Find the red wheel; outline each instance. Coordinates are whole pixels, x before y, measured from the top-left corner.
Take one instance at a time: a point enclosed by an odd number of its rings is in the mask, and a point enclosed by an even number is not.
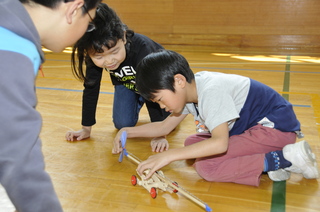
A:
[[[155,187],[152,187],[150,191],[150,194],[153,199],[155,199],[157,196],[157,192]]]
[[[173,182],[172,184],[178,187],[178,183],[177,182]],[[174,189],[173,192],[176,193],[179,191],[176,189]]]
[[[131,180],[132,185],[135,186],[137,183],[137,177],[134,175],[132,175]]]

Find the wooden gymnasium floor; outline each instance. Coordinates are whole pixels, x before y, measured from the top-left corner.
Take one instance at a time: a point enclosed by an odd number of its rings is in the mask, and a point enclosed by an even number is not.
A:
[[[94,212],[106,211],[139,212],[149,211],[158,212],[178,211],[189,212],[206,211],[182,195],[160,191],[156,199],[152,199],[149,193],[142,186],[131,186],[131,175],[135,174],[136,165],[126,158],[122,163],[118,162],[118,155],[111,155],[112,142],[116,132],[112,123],[111,115],[113,96],[113,89],[108,74],[104,74],[100,97],[97,112],[97,123],[93,128],[91,139],[72,143],[65,141],[64,136],[67,130],[79,130],[81,118],[82,83],[76,81],[71,72],[70,65],[70,53],[55,54],[48,52],[46,56],[47,60],[43,67],[44,76],[39,73],[36,84],[39,103],[38,108],[43,118],[43,128],[41,134],[46,165],[46,170],[50,173],[57,193],[66,212]],[[217,51],[213,52],[176,46],[166,46],[167,49],[175,50],[183,54],[188,60],[194,72],[205,70],[244,75],[262,82],[270,86],[283,95],[294,105],[294,109],[301,123],[305,138],[310,144],[320,163],[320,65],[320,54],[279,55],[275,53],[261,52],[225,52]],[[306,211],[311,212],[320,211],[320,180],[307,180],[298,175],[294,175],[285,183],[273,183],[266,175],[262,176],[260,187],[254,187],[229,183],[207,182],[199,177],[191,165],[190,161],[177,161],[161,169],[166,176],[206,203],[216,212],[280,211],[297,212]],[[168,137],[172,149],[182,146],[185,138],[189,135],[195,133],[195,128],[191,115]],[[143,160],[153,154],[150,149],[149,139],[128,139],[127,150]],[[14,211],[13,207],[5,199],[2,191],[0,211]],[[149,119],[144,107],[139,118],[139,124],[147,123]]]

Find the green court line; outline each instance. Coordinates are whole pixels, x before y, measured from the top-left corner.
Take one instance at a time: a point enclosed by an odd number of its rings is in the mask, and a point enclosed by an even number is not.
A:
[[[282,181],[278,182],[273,182],[272,202],[271,203],[271,212],[285,212],[286,200],[286,181]],[[284,79],[283,86],[283,92],[289,92],[290,76],[290,61],[291,57],[289,56],[287,56],[287,61],[285,69]],[[282,95],[285,99],[289,101],[289,94],[282,94]]]
[[[277,182],[273,182],[273,190],[272,195],[271,212],[285,212],[286,193],[286,181],[281,181]]]
[[[290,61],[291,57],[289,56],[287,56],[287,62],[285,68],[284,80],[283,85],[283,92],[289,92],[290,76]],[[283,94],[282,96],[287,100],[289,101],[289,94]]]

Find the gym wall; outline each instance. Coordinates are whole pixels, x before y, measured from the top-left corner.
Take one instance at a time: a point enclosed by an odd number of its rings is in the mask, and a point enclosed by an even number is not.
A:
[[[208,49],[257,49],[261,48],[276,51],[302,51],[320,53],[320,0],[105,0],[103,1],[113,8],[127,25],[137,33],[145,34],[163,45],[182,45],[201,46]]]

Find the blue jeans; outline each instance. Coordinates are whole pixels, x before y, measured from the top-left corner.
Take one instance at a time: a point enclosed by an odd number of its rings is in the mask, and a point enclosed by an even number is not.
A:
[[[125,127],[130,127],[135,126],[137,122],[139,117],[139,113],[145,102],[149,113],[150,119],[152,122],[157,121],[161,121],[165,119],[170,113],[166,112],[162,109],[161,109],[159,105],[150,101],[146,101],[143,97],[131,90],[122,85],[115,85],[113,109],[113,120],[114,126],[118,129]]]

